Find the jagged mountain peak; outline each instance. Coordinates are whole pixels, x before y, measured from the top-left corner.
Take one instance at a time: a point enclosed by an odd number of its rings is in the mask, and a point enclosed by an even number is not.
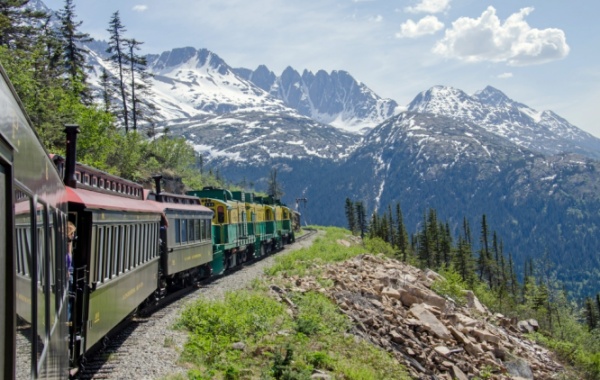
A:
[[[160,72],[166,70],[171,70],[179,66],[185,66],[189,68],[199,68],[206,66],[216,71],[221,75],[225,75],[232,70],[225,62],[225,61],[216,54],[204,48],[198,49],[191,47],[185,47],[181,48],[175,48],[169,51],[166,51],[159,55],[154,61],[149,63],[153,70]]]

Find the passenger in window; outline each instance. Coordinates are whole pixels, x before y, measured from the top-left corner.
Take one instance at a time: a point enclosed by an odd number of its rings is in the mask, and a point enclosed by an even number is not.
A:
[[[72,303],[71,299],[74,293],[73,284],[74,280],[73,275],[74,271],[73,260],[73,243],[76,238],[75,234],[76,230],[75,226],[72,222],[68,221],[67,228],[67,244],[66,265],[69,277],[68,281],[69,285],[69,299],[67,309],[68,320],[71,321],[71,311]]]

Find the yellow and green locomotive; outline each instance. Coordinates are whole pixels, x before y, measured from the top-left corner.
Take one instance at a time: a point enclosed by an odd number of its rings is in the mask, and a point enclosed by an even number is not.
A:
[[[269,197],[256,197],[251,193],[239,191],[230,191],[225,189],[210,187],[206,187],[201,190],[190,191],[186,194],[195,196],[201,199],[201,203],[213,211],[212,227],[213,247],[213,257],[212,268],[214,274],[220,274],[247,261],[252,258],[258,258],[280,249],[285,243],[294,241],[294,234],[291,228],[291,210],[285,206]]]

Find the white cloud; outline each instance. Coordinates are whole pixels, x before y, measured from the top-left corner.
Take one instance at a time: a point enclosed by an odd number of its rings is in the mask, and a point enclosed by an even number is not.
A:
[[[419,0],[421,1],[413,7],[407,7],[405,11],[412,13],[439,13],[444,11],[448,9],[449,7],[450,0]]]
[[[381,15],[377,15],[372,17],[371,18],[370,16],[369,21],[376,22],[378,23],[383,21],[383,16]]]
[[[133,6],[132,10],[138,12],[143,12],[147,10],[148,8],[148,6],[146,5],[140,4]]]
[[[433,34],[443,28],[444,24],[438,20],[436,16],[429,15],[421,19],[416,23],[412,20],[407,20],[405,23],[401,24],[401,28],[400,32],[396,33],[396,38],[415,38],[420,36]]]
[[[513,77],[513,73],[509,72],[507,72],[505,73],[499,74],[497,77],[500,79],[506,79],[511,78]]]
[[[534,9],[530,7],[524,8],[508,17],[503,24],[496,15],[495,7],[489,6],[478,19],[462,17],[452,23],[452,27],[446,30],[444,38],[437,42],[432,51],[446,57],[472,62],[488,61],[495,62],[505,62],[512,66],[521,66],[546,63],[566,57],[570,49],[566,42],[565,34],[561,29],[550,28],[541,30],[530,27],[524,19]]]

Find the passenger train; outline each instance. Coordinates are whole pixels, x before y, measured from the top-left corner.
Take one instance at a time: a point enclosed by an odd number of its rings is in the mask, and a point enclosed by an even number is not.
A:
[[[170,292],[196,284],[205,279],[222,274],[252,259],[264,256],[295,240],[292,210],[271,197],[257,197],[253,194],[213,188],[192,191],[185,195],[162,192],[160,176],[155,177],[155,190],[146,190],[141,185],[76,162],[78,126],[69,124],[65,127],[67,146],[65,157],[48,154],[40,142],[4,70],[0,67],[0,272],[0,329],[2,336],[0,363],[3,378],[63,379],[84,363],[86,353],[98,346],[106,335],[141,306],[153,303]],[[73,272],[71,278],[67,266],[67,222],[75,224],[77,234],[73,244]]]

